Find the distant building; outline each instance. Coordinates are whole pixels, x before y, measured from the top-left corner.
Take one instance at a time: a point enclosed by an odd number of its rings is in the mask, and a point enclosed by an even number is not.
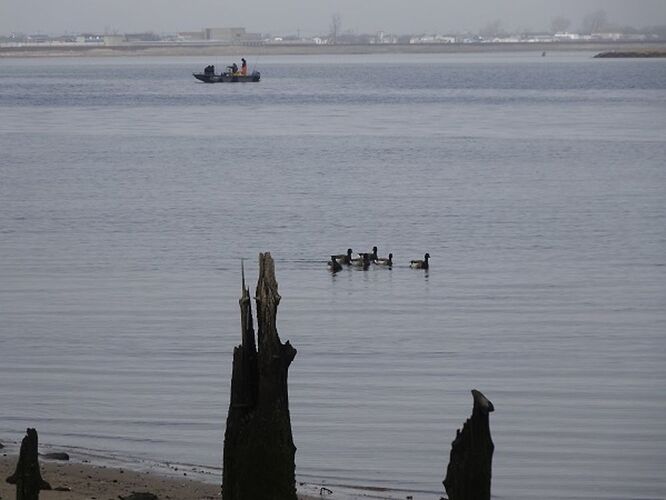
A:
[[[103,40],[105,45],[109,46],[118,45],[122,44],[126,41],[125,36],[126,35],[119,35],[115,34],[117,35],[104,35]]]
[[[177,33],[177,39],[184,41],[200,41],[205,40],[205,33],[202,29],[201,31],[187,32],[181,32]]]
[[[581,36],[577,33],[561,32],[557,32],[559,33],[555,33],[554,38],[558,41],[568,41],[579,40]]]
[[[495,37],[491,39],[486,39],[483,41],[494,43],[518,43],[522,40],[517,36],[503,36],[501,37]]]
[[[456,38],[452,36],[434,35],[421,35],[423,36],[414,37],[410,38],[409,43],[412,44],[441,44],[454,43],[456,42]]]
[[[257,43],[261,42],[263,37],[258,33],[249,33],[242,27],[230,27],[226,28],[205,28],[203,31],[203,35],[205,40],[222,42],[232,44],[238,44]]]
[[[27,42],[28,38],[26,34],[20,33],[9,33],[11,34],[7,37],[2,37],[2,41],[5,42],[18,43],[22,43]]]
[[[100,44],[104,43],[104,35],[85,33],[76,37],[76,43],[85,43],[87,44],[92,43],[96,43]]]
[[[76,43],[76,36],[74,35],[62,35],[55,38],[54,39],[55,42],[58,42],[64,44],[69,44]]]
[[[646,39],[645,35],[636,34],[630,35],[622,33],[612,32],[608,32],[604,33],[591,33],[592,40],[611,41],[640,41]]]
[[[28,41],[31,43],[45,43],[49,41],[50,41],[50,37],[48,35],[42,34],[30,34],[32,35],[28,35]]]
[[[523,36],[521,41],[525,42],[540,43],[548,43],[556,41],[553,36],[548,34],[530,34]]]
[[[239,27],[231,28],[205,28],[204,31],[205,35],[204,36],[206,40],[210,40],[228,42],[240,42],[244,40],[246,35],[245,28]]]
[[[387,34],[383,31],[379,31],[374,38],[371,38],[369,43],[374,44],[398,44],[398,36],[391,34]]]
[[[137,33],[125,34],[125,38],[127,42],[156,42],[161,40],[161,38],[158,34],[147,32],[149,33]]]

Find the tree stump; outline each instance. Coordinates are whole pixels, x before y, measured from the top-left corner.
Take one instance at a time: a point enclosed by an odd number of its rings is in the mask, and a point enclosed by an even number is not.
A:
[[[472,416],[465,423],[462,429],[457,431],[456,437],[452,444],[449,463],[443,483],[447,493],[449,500],[489,500],[491,487],[492,456],[494,451],[494,445],[491,438],[489,424],[489,413],[494,411],[494,406],[482,393],[476,390],[471,390],[474,400]]]
[[[7,483],[16,485],[16,500],[38,500],[40,490],[51,490],[49,483],[43,480],[41,476],[38,459],[38,435],[36,429],[28,428],[21,444],[19,457],[15,472],[14,474],[6,479]]]
[[[276,327],[277,308],[281,299],[275,277],[274,263],[270,253],[259,254],[259,276],[255,296],[257,311],[258,334],[256,343],[249,291],[245,284],[244,269],[242,273],[242,294],[240,299],[241,325],[241,345],[234,348],[230,400],[225,435],[223,465],[223,500],[296,500],[295,471],[295,452],[290,421],[287,378],[288,369],[296,354],[296,350],[287,342],[282,345]]]

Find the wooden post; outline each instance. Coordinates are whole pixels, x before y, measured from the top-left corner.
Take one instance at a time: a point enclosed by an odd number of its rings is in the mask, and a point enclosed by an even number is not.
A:
[[[472,416],[465,423],[462,429],[457,431],[456,437],[452,444],[449,463],[443,483],[447,493],[449,500],[489,500],[491,487],[492,456],[494,451],[494,445],[491,438],[489,424],[489,413],[494,411],[494,406],[482,393],[476,390],[471,390],[474,400]]]
[[[36,430],[32,428],[28,428],[21,444],[19,457],[15,472],[14,474],[6,479],[7,483],[16,485],[16,500],[38,500],[40,490],[51,490],[49,483],[43,480],[41,476],[38,459],[38,435]]]
[[[223,500],[296,500],[295,473],[295,452],[290,421],[288,397],[287,371],[297,352],[288,342],[281,344],[276,325],[277,308],[281,299],[275,277],[274,264],[270,253],[259,254],[259,276],[255,297],[257,309],[258,335],[256,344],[249,291],[245,286],[244,269],[242,280],[242,293],[240,301],[241,319],[241,345],[234,348],[231,387],[230,403],[225,434],[223,465]]]

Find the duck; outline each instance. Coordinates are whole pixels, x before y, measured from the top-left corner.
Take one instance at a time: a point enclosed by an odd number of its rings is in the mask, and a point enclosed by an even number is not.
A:
[[[353,253],[351,248],[348,248],[346,254],[333,255],[331,256],[332,260],[334,260],[342,263],[348,265],[351,263],[352,257],[352,253]]]
[[[392,266],[392,262],[393,254],[389,252],[388,258],[377,258],[376,257],[375,262],[377,265],[390,267]]]
[[[361,253],[359,258],[357,258],[351,259],[351,265],[357,267],[363,267],[363,269],[367,269],[369,267],[370,263],[370,255],[367,253]]]
[[[430,257],[429,253],[425,253],[424,258],[424,260],[412,260],[410,263],[410,267],[416,269],[428,269],[429,267],[429,262],[428,262]]]
[[[332,255],[330,260],[327,264],[330,271],[334,273],[339,271],[342,270],[342,266],[339,262],[335,255]]]
[[[377,255],[378,247],[373,245],[372,250],[369,254],[369,256],[370,260],[374,262],[378,260],[378,253]]]

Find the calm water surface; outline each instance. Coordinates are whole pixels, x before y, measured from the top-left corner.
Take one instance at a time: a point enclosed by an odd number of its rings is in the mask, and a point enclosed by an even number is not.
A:
[[[374,56],[260,58],[256,63],[264,78],[258,85],[209,85],[196,83],[190,74],[213,62],[220,68],[232,61],[204,59],[45,59],[0,61],[0,441],[17,440],[28,425],[37,427],[44,443],[130,457],[220,467],[232,352],[239,339],[240,258],[254,283],[258,251],[272,251],[283,298],[278,317],[280,334],[299,350],[290,372],[290,396],[299,480],[332,485],[383,487],[420,498],[438,498],[452,438],[472,410],[471,388],[480,388],[496,405],[490,422],[495,442],[493,493],[502,499],[652,499],[666,496],[666,60],[592,60],[590,54]],[[325,263],[330,254],[373,247],[394,254],[395,268],[328,274]],[[410,270],[406,264],[428,251],[433,258],[430,272]]]

